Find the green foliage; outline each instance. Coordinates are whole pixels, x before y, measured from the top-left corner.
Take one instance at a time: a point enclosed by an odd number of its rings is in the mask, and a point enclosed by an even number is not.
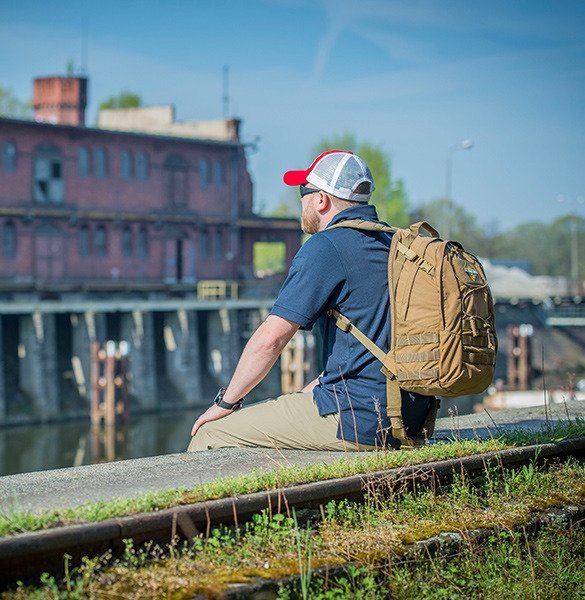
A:
[[[473,253],[483,255],[482,251],[485,246],[483,238],[484,234],[482,229],[478,226],[475,216],[451,200],[443,197],[426,203],[416,208],[412,214],[412,222],[426,221],[438,231],[440,235],[446,235],[447,231],[449,239],[459,241],[468,250]]]
[[[325,512],[304,510],[305,524],[293,511],[293,518],[263,511],[242,527],[217,527],[206,540],[201,535],[177,548],[174,543],[165,551],[156,545],[137,549],[127,540],[123,558],[112,563],[110,558],[86,559],[80,569],[70,569],[66,559],[66,574],[62,582],[45,573],[41,588],[19,586],[14,592],[7,592],[2,600],[29,598],[82,598],[89,597],[192,598],[201,594],[220,598],[228,583],[243,583],[259,577],[277,579],[293,575],[299,578],[297,584],[280,588],[279,598],[339,599],[344,598],[523,598],[577,597],[580,589],[585,552],[584,528],[569,533],[557,525],[552,535],[545,534],[533,541],[516,532],[539,511],[570,504],[581,504],[585,499],[585,467],[576,460],[542,469],[532,465],[515,472],[492,466],[483,479],[471,481],[462,475],[451,488],[408,490],[406,479],[402,490],[396,489],[396,481],[388,481],[383,489],[369,489],[364,503],[346,501],[329,503]],[[463,544],[446,558],[429,556],[427,547],[409,545],[448,532],[458,532]],[[326,566],[343,566],[342,576],[321,578],[314,569]],[[489,527],[490,533],[480,538],[465,535],[467,531]],[[406,558],[399,564],[386,562],[402,555]]]
[[[140,95],[134,93],[123,89],[119,94],[110,97],[99,104],[99,109],[111,109],[134,108],[140,107],[142,105],[142,101]]]
[[[1,86],[0,87],[0,116],[12,118],[28,119],[32,117],[32,103],[22,101],[14,95],[11,89]]]
[[[255,274],[260,277],[282,272],[284,271],[286,254],[286,244],[283,242],[255,242],[253,248],[253,261]]]
[[[410,220],[407,210],[407,199],[403,181],[399,179],[392,179],[390,159],[381,147],[366,142],[358,143],[354,135],[350,133],[322,139],[315,148],[314,152],[315,156],[327,150],[334,149],[350,150],[360,156],[368,165],[372,173],[376,189],[370,202],[376,207],[378,215],[381,220],[400,227],[408,225]]]

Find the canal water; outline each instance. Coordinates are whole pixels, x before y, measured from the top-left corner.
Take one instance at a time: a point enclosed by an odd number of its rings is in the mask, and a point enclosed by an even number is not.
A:
[[[185,451],[190,440],[191,427],[198,416],[204,412],[205,408],[186,411],[177,411],[131,416],[126,426],[119,425],[113,430],[102,430],[101,435],[93,431],[88,421],[78,421],[31,426],[14,426],[0,429],[0,476],[18,473],[76,466],[86,464],[180,452]]]
[[[207,407],[195,409],[137,415],[131,415],[127,425],[118,425],[112,429],[92,430],[89,421],[74,421],[31,426],[19,426],[0,428],[0,476],[19,473],[77,466],[101,462],[184,452],[188,446],[191,428],[196,419]],[[469,396],[450,401],[443,400],[439,416],[447,416],[456,405],[459,416],[472,412],[474,404],[481,401],[481,396]]]

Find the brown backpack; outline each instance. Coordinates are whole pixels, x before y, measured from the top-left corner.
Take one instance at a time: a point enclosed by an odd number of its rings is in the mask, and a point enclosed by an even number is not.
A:
[[[368,231],[381,231],[393,234],[389,253],[388,268],[391,328],[391,345],[388,353],[377,346],[343,315],[333,308],[330,312],[341,330],[349,332],[380,360],[383,372],[387,378],[387,410],[391,423],[393,436],[400,441],[402,448],[412,448],[424,443],[424,436],[432,435],[439,402],[433,402],[420,436],[416,438],[408,438],[402,418],[400,388],[423,395],[452,397],[483,392],[493,379],[497,346],[493,301],[483,269],[477,258],[465,250],[459,243],[440,239],[437,232],[425,222],[414,223],[407,229],[394,228],[384,223],[359,220],[346,220],[329,227],[345,227]],[[430,236],[421,235],[421,230],[426,230]]]

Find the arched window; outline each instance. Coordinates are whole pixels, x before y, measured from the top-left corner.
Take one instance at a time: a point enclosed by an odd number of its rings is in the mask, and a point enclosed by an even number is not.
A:
[[[107,257],[107,238],[106,229],[102,224],[96,228],[94,242],[95,240],[95,254],[99,257]]]
[[[99,148],[95,150],[94,157],[94,170],[96,178],[104,179],[108,177],[109,173],[109,163],[108,156],[107,152],[105,148]]]
[[[132,153],[129,151],[121,151],[121,170],[122,178],[127,181],[131,181],[133,178],[133,166]]]
[[[167,200],[172,204],[179,206],[184,206],[187,202],[187,164],[180,156],[172,155],[165,160],[164,166],[166,182],[166,188]]]
[[[201,159],[199,164],[200,176],[200,188],[205,189],[209,186],[210,178],[210,173],[211,169],[210,167],[210,163],[208,159]]]
[[[3,251],[4,257],[9,258],[16,256],[16,229],[14,223],[10,222],[6,222],[3,226]]]
[[[138,152],[136,156],[136,176],[138,180],[144,181],[149,179],[149,158],[147,153],[143,152]]]
[[[219,161],[215,161],[214,166],[214,178],[216,187],[222,187],[225,183],[225,172],[223,164]]]
[[[80,147],[78,151],[78,176],[84,178],[90,175],[91,162],[90,164],[90,153],[88,147]]]
[[[140,258],[143,259],[147,258],[149,254],[149,250],[148,235],[146,227],[141,227],[138,232],[138,253]]]
[[[122,252],[123,256],[128,257],[132,256],[133,245],[132,241],[132,231],[130,226],[126,226],[122,231],[121,243],[122,247]]]
[[[10,140],[4,140],[2,147],[2,158],[3,170],[6,172],[11,172],[15,171],[16,167],[16,146],[14,142]]]
[[[79,232],[79,252],[80,256],[88,256],[90,253],[89,229],[87,225],[82,225]]]
[[[63,161],[60,151],[53,145],[45,144],[37,147],[34,156],[33,187],[33,197],[35,201],[41,202],[58,203],[63,202],[64,195]]]

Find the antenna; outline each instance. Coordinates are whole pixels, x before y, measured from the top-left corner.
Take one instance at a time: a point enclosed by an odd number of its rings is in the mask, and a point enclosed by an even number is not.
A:
[[[87,37],[88,39],[87,31],[87,19],[84,17],[82,20],[82,27],[81,50],[81,75],[87,75]]]
[[[229,93],[229,65],[223,65],[223,94],[222,98],[223,104],[223,115],[224,119],[227,119],[229,115],[229,100],[230,102]]]

